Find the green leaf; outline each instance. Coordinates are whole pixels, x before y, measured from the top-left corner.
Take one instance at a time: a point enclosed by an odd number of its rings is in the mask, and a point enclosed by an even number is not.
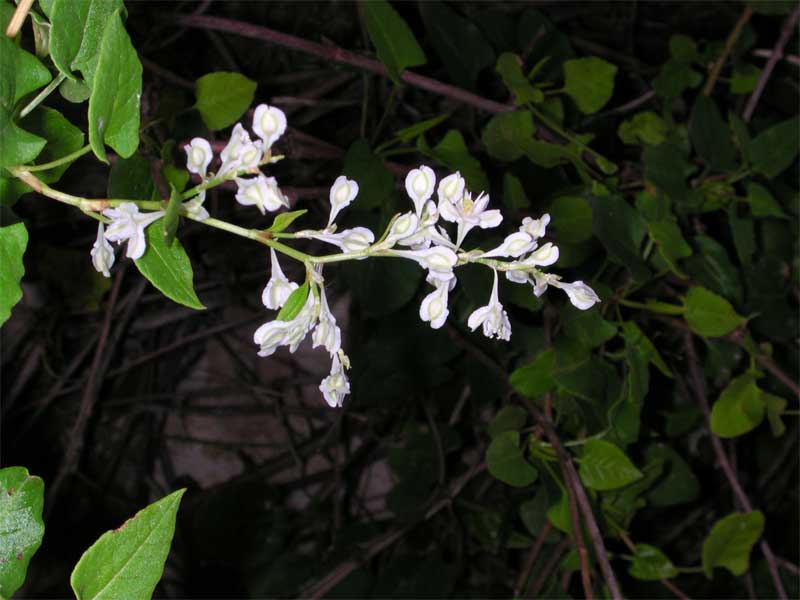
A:
[[[0,168],[28,163],[36,158],[46,144],[45,140],[18,127],[12,120],[12,113],[0,104],[0,142]]]
[[[751,140],[747,125],[735,112],[731,110],[728,115],[730,126],[733,133],[735,143],[738,148],[742,158],[745,163],[749,162],[749,148]]]
[[[735,68],[732,75],[729,86],[731,94],[750,94],[755,88],[761,75],[761,69],[752,64],[747,64]]]
[[[592,439],[585,444],[579,467],[579,477],[588,488],[600,491],[606,491],[623,487],[643,477],[642,473],[637,469],[623,451],[613,444],[604,440]]]
[[[350,208],[354,210],[365,211],[377,208],[390,206],[394,189],[394,177],[386,168],[381,158],[374,154],[366,140],[358,138],[349,148],[344,159],[343,175],[358,182],[360,192]]]
[[[494,52],[477,27],[472,21],[465,19],[443,2],[430,1],[417,4],[427,32],[429,40],[444,64],[452,80],[460,87],[473,88],[479,72],[494,62]]]
[[[671,59],[664,64],[660,73],[652,82],[654,91],[660,96],[666,98],[674,98],[679,97],[686,89],[698,87],[702,81],[702,76],[692,68],[690,63],[681,60]]]
[[[432,157],[446,167],[454,171],[459,171],[465,179],[467,186],[474,194],[489,190],[489,183],[487,175],[483,170],[478,159],[471,155],[460,132],[456,130],[449,130],[437,145],[431,149],[426,147],[423,137],[418,138],[418,147],[420,151]]]
[[[544,95],[542,91],[534,87],[522,71],[522,62],[519,56],[512,53],[504,53],[498,59],[496,65],[496,70],[501,76],[505,85],[512,93],[514,97],[514,101],[517,106],[525,105],[530,102],[535,103],[541,103],[544,99]]]
[[[736,437],[750,431],[760,424],[764,417],[766,402],[752,375],[746,374],[732,380],[720,395],[712,407],[711,416],[711,428],[714,433],[721,437],[727,438]]]
[[[553,377],[553,371],[555,364],[555,351],[550,349],[541,353],[535,358],[533,362],[518,368],[510,374],[510,382],[512,387],[519,393],[524,396],[534,398],[539,396],[552,389],[555,385],[555,381]]]
[[[643,159],[645,164],[645,178],[657,188],[665,193],[675,202],[684,202],[689,193],[686,184],[686,178],[692,169],[681,149],[674,142],[666,142],[656,146],[646,147]]]
[[[90,97],[91,93],[91,88],[83,82],[78,81],[74,81],[70,79],[65,79],[59,87],[59,91],[63,98],[72,103],[82,103]]]
[[[278,214],[274,219],[272,224],[265,231],[272,233],[278,233],[282,232],[286,229],[298,218],[308,212],[307,209],[302,209]]]
[[[89,85],[93,86],[95,73],[107,29],[112,25],[116,13],[124,14],[125,9],[121,0],[55,0],[52,5],[51,16],[50,54],[54,63],[60,71],[72,79],[77,80],[72,71],[77,69],[81,71]],[[109,74],[115,78],[117,73]],[[100,73],[106,77],[110,75]]]
[[[713,171],[730,171],[736,168],[736,151],[731,141],[732,135],[714,100],[700,93],[696,100],[691,115],[689,125],[689,132],[692,144],[698,154]]]
[[[738,269],[732,263],[724,246],[710,237],[699,235],[694,240],[697,250],[693,256],[686,262],[687,268],[692,278],[705,287],[734,302],[741,302],[742,290]]]
[[[715,567],[724,567],[736,576],[744,574],[749,568],[749,556],[753,546],[761,536],[764,526],[764,515],[759,511],[754,511],[747,513],[734,513],[716,522],[708,536],[704,541],[702,551],[702,560],[703,568],[708,578],[712,579],[712,572]]]
[[[554,200],[548,211],[557,229],[559,242],[576,243],[592,238],[593,221],[592,208],[586,199],[578,196],[561,196]]]
[[[174,185],[170,185],[171,192],[169,202],[162,223],[162,228],[165,240],[166,246],[171,247],[174,241],[178,226],[180,209],[182,205],[182,199],[179,191]]]
[[[658,145],[665,141],[668,132],[668,128],[667,124],[662,117],[651,111],[645,111],[636,114],[630,119],[623,122],[619,127],[617,131],[619,137],[625,144],[636,145]]]
[[[168,247],[162,227],[150,225],[145,231],[147,248],[144,255],[135,261],[137,268],[152,284],[166,296],[174,301],[187,307],[199,310],[205,309],[196,294],[193,285],[193,272],[189,258],[179,241],[175,240],[172,245]]]
[[[627,344],[636,347],[648,361],[661,371],[666,376],[672,378],[673,375],[656,348],[650,339],[644,334],[636,323],[632,321],[627,321],[622,323],[622,329],[623,335]]]
[[[21,125],[27,130],[45,139],[47,142],[41,153],[36,158],[35,164],[41,164],[53,161],[61,158],[79,150],[84,144],[84,135],[82,131],[71,123],[59,112],[47,107],[41,106],[20,121]],[[36,172],[39,179],[47,183],[53,183],[60,178],[71,163],[64,164],[45,171]]]
[[[628,572],[637,579],[649,581],[674,578],[678,575],[678,571],[672,562],[668,559],[666,555],[657,548],[646,544],[636,544],[634,552],[634,558]]]
[[[762,397],[765,403],[768,421],[774,437],[779,437],[783,435],[786,429],[781,417],[787,406],[787,401],[783,398],[766,392],[762,392]]]
[[[153,198],[155,189],[151,173],[150,163],[140,153],[136,153],[130,157],[119,160],[112,166],[109,176],[107,191],[108,197],[118,199],[147,200]]]
[[[753,168],[769,178],[774,178],[795,162],[800,146],[800,117],[794,117],[771,127],[754,138],[749,146],[749,155],[752,159]]]
[[[39,477],[29,475],[27,469],[20,467],[9,467],[0,470],[0,598],[10,598],[23,584],[30,559],[40,546],[45,528],[42,516],[44,497],[44,484]]]
[[[509,172],[505,172],[503,179],[503,202],[508,209],[514,211],[521,211],[526,209],[530,206],[530,202],[526,194],[523,186],[520,180]]]
[[[516,405],[510,405],[502,408],[496,415],[488,427],[489,437],[494,438],[501,433],[509,431],[514,431],[518,432],[524,425],[527,419],[528,413],[524,408]]]
[[[149,600],[162,575],[174,532],[177,509],[185,490],[181,489],[144,508],[117,529],[106,532],[83,554],[73,571],[70,580],[71,586],[78,600],[95,600],[124,598],[128,600]]]
[[[449,118],[453,114],[448,112],[425,120],[397,131],[394,136],[403,142],[408,142],[414,140],[420,135],[433,128]]]
[[[757,217],[765,217],[788,218],[780,205],[765,187],[755,182],[748,182],[746,186],[747,193],[746,200],[749,204],[753,215]]]
[[[645,456],[647,462],[656,461],[662,461],[665,472],[655,486],[651,488],[647,495],[647,499],[653,506],[662,507],[684,504],[694,501],[700,494],[700,483],[688,464],[680,454],[670,447],[663,444],[652,444],[646,449]]]
[[[496,159],[504,161],[515,161],[526,154],[535,130],[531,114],[527,111],[498,113],[489,121],[483,131],[482,140],[489,154]]]
[[[602,318],[600,311],[595,307],[588,310],[580,310],[568,304],[561,312],[565,334],[579,343],[586,348],[594,348],[613,338],[617,332],[617,327]]]
[[[566,490],[561,495],[559,501],[548,509],[546,515],[548,519],[554,527],[567,534],[572,536],[572,524],[569,506],[569,500]]]
[[[276,319],[280,321],[290,321],[296,317],[302,309],[306,302],[310,291],[310,283],[306,281],[291,293],[277,315]]]
[[[405,68],[426,64],[427,59],[423,51],[417,42],[411,30],[405,21],[386,0],[372,0],[361,3],[364,19],[368,34],[377,51],[377,56],[385,66],[388,74],[395,83],[400,83],[400,74]]]
[[[756,249],[754,223],[752,219],[739,217],[736,204],[731,204],[728,209],[728,216],[729,224],[735,248],[740,261],[744,265],[750,264]]]
[[[353,261],[343,266],[344,273],[347,278],[349,286],[364,315],[370,318],[382,317],[393,313],[407,305],[416,295],[423,273],[414,262],[406,260],[379,259],[376,260]]]
[[[609,101],[613,93],[615,76],[617,71],[617,67],[597,57],[587,57],[565,61],[564,65],[565,83],[564,90],[575,102],[582,113],[589,114],[596,112]]]
[[[200,77],[196,82],[196,102],[194,106],[199,112],[206,126],[212,130],[220,130],[233,124],[247,111],[254,99],[257,83],[237,72],[213,72]]]
[[[0,283],[0,327],[9,318],[11,310],[22,297],[22,290],[20,284],[21,279],[25,272],[23,261],[23,257],[28,241],[28,234],[25,226],[22,222],[0,228]]]
[[[610,260],[629,269],[636,280],[643,280],[648,276],[649,272],[640,255],[640,247],[646,233],[646,226],[642,216],[621,197],[612,195],[607,197],[599,198],[592,202],[593,230],[596,237],[601,241],[607,252]]]
[[[664,260],[672,271],[679,277],[686,278],[676,266],[679,260],[689,257],[692,253],[692,249],[684,239],[680,228],[676,222],[666,219],[656,222],[651,222],[647,224],[648,232],[651,238],[656,243],[659,254]]]
[[[19,64],[19,49],[11,39],[4,35],[0,37],[0,108],[12,109],[16,101],[17,72]]]
[[[105,144],[107,144],[121,156],[127,158],[135,152],[139,143],[140,103],[142,88],[142,65],[126,31],[119,10],[111,18],[105,30],[99,47],[96,72],[93,78],[88,117],[90,143],[95,154],[102,162],[107,162]]]
[[[684,304],[686,309],[685,318],[692,330],[697,334],[708,337],[716,337],[726,335],[744,323],[745,319],[737,314],[728,301],[702,287],[697,286],[690,289],[685,299]]]
[[[16,48],[17,56],[16,82],[14,103],[20,100],[30,93],[39,89],[49,83],[52,78],[51,74],[36,56],[20,48]]]
[[[493,438],[486,452],[486,463],[490,474],[504,483],[517,487],[525,487],[534,482],[538,476],[537,470],[524,459],[523,451],[519,446],[519,431],[506,431],[498,434]]]

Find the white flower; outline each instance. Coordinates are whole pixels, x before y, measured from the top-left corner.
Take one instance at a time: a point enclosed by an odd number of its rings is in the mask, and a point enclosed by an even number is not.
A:
[[[269,106],[265,104],[260,104],[255,110],[253,124],[253,129],[256,135],[263,140],[265,150],[268,150],[277,139],[285,132],[287,125],[287,121],[284,112],[277,108]]]
[[[500,257],[518,257],[536,247],[536,243],[530,235],[524,232],[516,232],[507,236],[501,245],[494,249],[478,256],[479,258]]]
[[[330,233],[314,231],[307,231],[297,232],[296,235],[303,237],[317,239],[337,246],[342,249],[344,253],[349,253],[360,252],[367,249],[374,241],[374,234],[369,229],[362,227],[357,227],[352,229],[344,230],[338,233]]]
[[[190,144],[183,146],[187,156],[187,169],[192,173],[198,174],[201,178],[205,179],[208,167],[213,157],[213,151],[208,141],[202,138],[196,137],[191,140]]]
[[[458,202],[463,196],[465,188],[465,182],[458,171],[448,176],[441,180],[437,189],[437,195],[441,204],[443,202],[448,202],[451,204]]]
[[[490,338],[495,337],[506,341],[510,341],[511,331],[510,323],[506,313],[498,299],[498,282],[497,271],[493,269],[494,275],[494,282],[489,304],[474,311],[468,318],[468,325],[473,332],[478,326],[482,325],[484,335]]]
[[[548,266],[553,264],[559,259],[559,252],[558,247],[549,242],[533,252],[526,258],[522,261],[515,263],[511,263],[511,267],[519,265],[519,268],[506,271],[506,277],[511,281],[517,283],[531,283],[534,287],[534,292],[538,297],[546,290],[548,283],[552,283],[552,281],[558,281],[558,277],[544,274],[532,269],[533,267],[542,266]]]
[[[345,396],[350,393],[350,386],[342,365],[340,361],[338,353],[333,354],[330,375],[321,381],[319,388],[329,406],[333,408],[341,407]]]
[[[482,192],[473,202],[470,192],[464,192],[462,198],[453,203],[446,200],[439,203],[439,210],[441,217],[450,222],[457,223],[458,227],[456,246],[460,247],[467,233],[475,226],[485,229],[498,226],[502,221],[502,215],[499,210],[486,210],[490,197]]]
[[[601,300],[590,286],[581,281],[576,281],[572,283],[565,283],[555,280],[549,282],[555,287],[563,289],[567,294],[571,303],[580,310],[586,310],[590,308],[596,303]]]
[[[308,296],[303,307],[293,320],[287,321],[275,320],[264,324],[255,331],[253,339],[256,344],[260,345],[259,356],[265,357],[273,354],[278,347],[284,345],[289,346],[289,352],[294,353],[299,345],[313,326],[316,302],[313,290],[309,290]]]
[[[435,182],[435,175],[432,169],[426,166],[422,166],[409,172],[405,180],[405,188],[415,207],[416,215],[421,217],[424,206],[426,202],[433,194]]]
[[[248,133],[240,123],[237,123],[233,130],[231,137],[228,143],[221,153],[222,163],[218,176],[228,175],[233,172],[245,169],[252,169],[258,166],[263,155],[263,142],[260,140],[252,142]]]
[[[284,274],[281,268],[276,254],[274,249],[270,248],[271,262],[271,276],[267,284],[262,293],[262,302],[267,309],[276,310],[283,306],[291,293],[298,288],[298,284],[290,281]]]
[[[549,266],[557,262],[559,255],[559,248],[548,242],[531,253],[527,258],[522,261],[524,265],[535,266]]]
[[[334,181],[329,194],[331,209],[327,227],[330,228],[338,213],[344,208],[351,204],[357,195],[359,190],[357,182],[347,179],[343,174]]]
[[[313,347],[315,348],[320,345],[324,346],[327,351],[332,355],[338,352],[341,347],[341,333],[340,328],[336,325],[336,320],[329,308],[326,296],[324,291],[324,287],[320,286],[320,308],[317,325],[312,334]]]
[[[550,215],[546,213],[539,219],[533,219],[530,217],[525,217],[522,222],[522,225],[518,231],[526,233],[529,235],[535,240],[545,235],[546,228],[550,221]]]
[[[423,321],[430,322],[432,329],[438,329],[444,324],[449,314],[448,303],[448,296],[449,292],[452,288],[450,284],[456,279],[454,278],[449,281],[432,280],[436,288],[424,298],[420,306],[419,313],[420,317]]]
[[[101,221],[98,225],[97,237],[90,252],[93,264],[95,269],[106,277],[110,277],[110,268],[114,265],[115,257],[113,248],[106,239],[104,235],[104,225]]]
[[[254,178],[234,178],[239,187],[236,196],[236,201],[243,205],[255,205],[263,215],[267,211],[273,212],[283,207],[289,207],[289,200],[280,190],[275,177],[267,177],[262,174]]]
[[[188,216],[198,221],[203,221],[209,218],[210,216],[208,212],[203,205],[206,195],[206,190],[201,190],[197,196],[184,203],[183,206],[186,211]]]
[[[417,232],[419,220],[417,216],[412,211],[401,215],[394,219],[386,237],[377,248],[384,249],[392,248],[396,243],[413,235]]]
[[[441,246],[433,246],[429,248],[417,250],[397,250],[393,251],[394,255],[414,260],[424,268],[428,269],[429,276],[437,280],[448,281],[454,277],[452,269],[457,264],[458,260],[457,256],[451,249]]]
[[[140,213],[137,205],[132,202],[125,202],[114,208],[104,209],[103,214],[113,220],[105,233],[106,239],[117,243],[128,240],[126,256],[135,260],[141,258],[146,249],[145,227],[164,216],[164,211],[159,211],[148,213]]]

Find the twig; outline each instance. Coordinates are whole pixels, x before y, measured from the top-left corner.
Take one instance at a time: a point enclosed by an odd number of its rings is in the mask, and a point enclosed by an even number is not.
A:
[[[798,5],[785,21],[779,37],[765,66],[757,83],[756,87],[749,98],[743,113],[743,121],[749,122],[777,62],[783,55],[784,48],[792,34],[795,25],[800,15],[800,5]]]
[[[724,47],[719,57],[715,62],[710,73],[702,92],[705,97],[710,95],[730,52],[732,51],[733,47],[740,36],[744,27],[750,19],[752,15],[752,8],[748,5],[746,5],[739,19],[732,30],[727,39]]]
[[[21,0],[17,6],[9,22],[5,33],[7,37],[14,38],[21,28],[30,10],[34,0]]]
[[[760,354],[755,359],[768,371],[791,390],[800,399],[800,386],[776,365],[768,355]]]
[[[84,443],[85,431],[92,413],[97,396],[96,391],[98,373],[103,359],[111,328],[112,318],[125,270],[121,268],[116,275],[108,302],[105,315],[88,378],[80,404],[78,415],[73,426],[61,466],[50,489],[48,512],[54,507],[61,487],[67,476],[73,473],[77,468]]]
[[[540,553],[546,539],[552,528],[550,521],[546,521],[538,533],[530,552],[529,552],[524,565],[517,579],[513,592],[513,597],[519,598],[529,578],[532,569]]]
[[[528,593],[527,592],[523,597],[537,598],[541,589],[566,550],[570,539],[566,538],[560,542],[553,552],[550,559],[543,567],[537,578],[532,585]]]
[[[753,508],[739,481],[732,467],[719,437],[710,428],[711,410],[708,400],[704,377],[700,370],[691,332],[687,331],[685,335],[685,345],[690,379],[697,399],[702,408],[705,415],[713,448],[720,466],[728,481],[733,491],[735,498],[745,511],[751,512]],[[767,562],[772,579],[780,598],[785,600],[787,596],[779,573],[775,556],[766,540],[762,539],[760,545],[763,554]]]
[[[786,570],[796,575],[800,576],[800,567],[781,557],[776,557],[777,560],[780,566]]]
[[[768,49],[757,49],[752,51],[752,55],[764,58],[770,58],[773,54],[772,50]],[[800,56],[794,55],[785,55],[780,58],[796,66],[800,67]]]

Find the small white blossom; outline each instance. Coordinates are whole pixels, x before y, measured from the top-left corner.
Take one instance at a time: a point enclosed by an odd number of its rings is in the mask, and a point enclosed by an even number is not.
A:
[[[321,381],[319,388],[329,406],[333,408],[341,407],[345,396],[350,393],[350,385],[343,368],[338,353],[332,355],[332,363],[330,375]]]
[[[329,194],[331,209],[327,227],[330,228],[333,222],[340,211],[352,203],[359,191],[359,186],[355,181],[347,179],[343,174],[334,181]]]
[[[90,252],[93,264],[95,269],[106,277],[110,277],[110,269],[113,265],[115,260],[114,250],[107,240],[104,235],[104,225],[101,221],[98,225],[97,237]]]
[[[298,288],[298,284],[290,281],[284,274],[281,268],[276,254],[274,249],[270,248],[271,264],[271,276],[267,284],[262,293],[262,302],[267,309],[276,310],[283,306],[291,293]]]
[[[417,217],[421,217],[424,206],[426,202],[433,194],[435,183],[435,175],[432,169],[426,166],[422,166],[409,172],[406,177],[405,182],[405,187],[408,194],[414,204]]]
[[[500,257],[518,257],[536,247],[536,243],[530,235],[524,232],[516,232],[507,236],[500,246],[479,256],[479,258]]]
[[[374,235],[371,230],[363,227],[357,227],[337,233],[331,233],[312,231],[304,231],[295,233],[299,236],[316,239],[338,246],[345,253],[351,253],[365,251],[374,241]]]
[[[380,243],[379,248],[384,249],[392,248],[396,243],[413,235],[417,232],[419,220],[417,216],[412,211],[401,215],[395,218],[385,239]]]
[[[272,355],[279,346],[289,346],[289,352],[294,353],[299,345],[314,325],[314,315],[316,303],[313,291],[309,290],[308,296],[304,305],[300,312],[291,321],[283,321],[275,320],[264,324],[255,331],[253,339],[260,347],[258,355],[264,357]]]
[[[531,266],[549,266],[557,262],[560,253],[558,247],[549,242],[533,251],[523,262],[523,264]]]
[[[336,320],[329,308],[324,289],[324,287],[320,287],[320,308],[317,325],[312,334],[312,340],[314,349],[321,344],[332,355],[338,352],[341,347],[341,333],[340,329],[337,325]]]
[[[418,250],[394,250],[395,255],[414,260],[424,268],[428,269],[430,277],[443,281],[447,281],[455,277],[452,270],[458,261],[457,255],[451,249],[441,246],[433,246],[429,248]]]
[[[198,221],[203,221],[209,218],[210,216],[208,212],[203,205],[206,195],[206,190],[201,190],[198,195],[183,204],[184,209],[186,210],[188,216]]]
[[[183,146],[187,156],[187,169],[192,173],[198,174],[201,178],[205,179],[207,173],[207,169],[213,157],[213,151],[208,141],[202,138],[196,137],[191,140],[190,144]]]
[[[267,211],[273,212],[283,207],[289,208],[289,200],[280,190],[275,177],[267,177],[262,174],[254,178],[236,178],[235,180],[238,185],[238,190],[235,197],[237,202],[243,205],[255,205],[263,215]]]
[[[490,197],[482,192],[473,202],[470,192],[464,192],[463,197],[454,203],[447,201],[440,202],[439,211],[442,218],[450,222],[457,223],[458,229],[456,246],[460,247],[467,233],[476,226],[485,229],[498,226],[502,221],[502,215],[499,210],[486,210]]]
[[[544,236],[546,231],[546,227],[550,222],[550,215],[547,212],[538,219],[533,219],[530,217],[525,217],[522,222],[522,225],[518,231],[526,233],[529,235],[535,240]]]
[[[231,137],[228,143],[221,153],[222,163],[218,175],[221,176],[229,175],[240,170],[256,168],[259,164],[263,155],[263,142],[260,140],[252,142],[248,133],[240,123],[237,123],[233,130]]]
[[[159,211],[147,213],[140,213],[137,205],[132,202],[125,202],[114,208],[105,209],[102,213],[112,221],[104,235],[107,240],[119,243],[128,240],[126,256],[135,260],[142,257],[146,249],[145,227],[164,216],[164,211]]]
[[[253,124],[253,130],[257,136],[263,140],[265,150],[270,149],[273,143],[279,139],[286,129],[287,125],[285,113],[278,108],[262,104],[255,108]]]
[[[465,181],[458,171],[448,176],[441,180],[437,189],[437,194],[440,203],[447,202],[454,204],[462,199],[465,189]]]
[[[561,288],[566,292],[571,303],[580,310],[586,310],[590,308],[596,303],[601,300],[590,286],[586,285],[583,281],[576,281],[572,283],[565,283],[558,281],[549,282],[555,287]]]
[[[498,298],[498,282],[497,271],[493,269],[494,275],[493,286],[489,304],[479,308],[472,313],[468,319],[468,325],[473,332],[478,326],[483,326],[483,332],[485,336],[490,338],[495,337],[506,341],[510,341],[511,329],[509,319]]]
[[[449,314],[448,303],[448,296],[449,292],[452,288],[450,284],[455,281],[455,277],[449,281],[440,281],[435,279],[431,281],[436,286],[434,290],[425,297],[422,302],[419,311],[420,317],[423,321],[430,322],[432,329],[437,329],[443,326]]]

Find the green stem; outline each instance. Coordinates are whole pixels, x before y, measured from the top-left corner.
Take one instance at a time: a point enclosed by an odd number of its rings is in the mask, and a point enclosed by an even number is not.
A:
[[[23,108],[20,113],[20,118],[24,117],[34,110],[38,105],[48,97],[51,92],[63,82],[66,77],[63,73],[59,73],[46,87]]]
[[[575,144],[584,151],[589,153],[598,159],[600,159],[610,164],[614,164],[602,155],[581,141],[575,136],[564,129],[554,121],[545,115],[529,102],[529,110],[550,129],[570,142]]]
[[[32,165],[23,167],[29,172],[34,172],[46,170],[57,167],[63,164],[71,162],[91,151],[91,145],[87,145],[68,155],[50,162],[37,165]]]

